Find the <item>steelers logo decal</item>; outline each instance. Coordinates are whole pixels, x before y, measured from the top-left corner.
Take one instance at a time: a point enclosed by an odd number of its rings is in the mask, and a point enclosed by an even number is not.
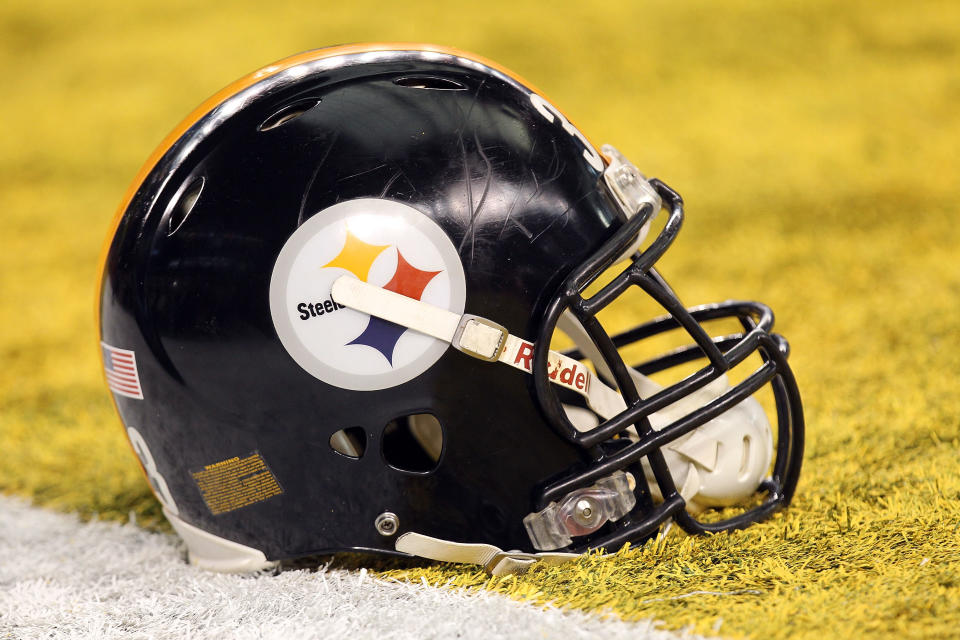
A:
[[[453,243],[435,222],[408,204],[366,197],[336,204],[314,215],[294,232],[283,247],[274,266],[270,287],[270,304],[273,323],[286,350],[301,367],[327,384],[354,390],[376,390],[403,384],[424,372],[442,356],[449,344],[390,322],[341,306],[331,296],[332,283],[341,276],[355,277],[388,290],[462,314],[465,302],[465,279],[462,264]]]

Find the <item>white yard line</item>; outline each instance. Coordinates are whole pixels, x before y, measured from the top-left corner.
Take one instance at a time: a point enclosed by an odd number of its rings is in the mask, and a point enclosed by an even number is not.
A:
[[[77,518],[32,507],[20,499],[0,496],[0,639],[11,638],[216,638],[245,639],[342,638],[359,639],[489,638],[582,638],[671,640],[696,637],[657,629],[652,622],[628,623],[578,612],[518,603],[500,595],[377,580],[360,570],[288,571],[276,576],[239,576],[208,573],[185,564],[176,537],[150,533],[133,526],[99,522],[81,523]]]

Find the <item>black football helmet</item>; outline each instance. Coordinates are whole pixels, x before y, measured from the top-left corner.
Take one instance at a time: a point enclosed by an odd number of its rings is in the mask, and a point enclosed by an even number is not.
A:
[[[123,202],[105,248],[99,297],[101,346],[106,378],[122,422],[166,515],[186,542],[192,562],[219,571],[255,570],[289,558],[343,551],[366,551],[481,564],[494,574],[523,569],[536,560],[561,561],[590,549],[642,543],[670,519],[689,533],[719,532],[758,522],[789,502],[796,488],[803,450],[803,415],[785,340],[772,332],[773,314],[764,304],[731,301],[686,309],[654,267],[678,234],[684,209],[680,195],[658,179],[647,179],[611,146],[596,148],[557,108],[515,75],[486,60],[456,50],[422,45],[352,45],[307,52],[263,68],[211,97],[173,132],[148,161]],[[663,315],[612,336],[597,315],[627,292],[641,292]],[[680,345],[637,363],[626,358],[670,334],[683,336]],[[733,334],[713,335],[703,325],[735,323]]]

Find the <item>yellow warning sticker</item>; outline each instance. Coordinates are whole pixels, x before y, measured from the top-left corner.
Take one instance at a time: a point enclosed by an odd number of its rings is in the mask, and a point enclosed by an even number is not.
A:
[[[235,457],[206,466],[200,470],[193,471],[192,475],[198,486],[205,502],[212,514],[217,515],[235,510],[270,498],[283,493],[282,489],[260,454],[255,451],[246,457]]]

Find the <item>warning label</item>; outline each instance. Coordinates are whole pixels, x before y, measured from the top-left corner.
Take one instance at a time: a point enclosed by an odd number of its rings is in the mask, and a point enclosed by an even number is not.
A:
[[[270,498],[283,493],[282,489],[260,454],[255,451],[245,458],[235,457],[206,466],[201,470],[192,471],[192,475],[211,513],[217,515],[235,510]]]

